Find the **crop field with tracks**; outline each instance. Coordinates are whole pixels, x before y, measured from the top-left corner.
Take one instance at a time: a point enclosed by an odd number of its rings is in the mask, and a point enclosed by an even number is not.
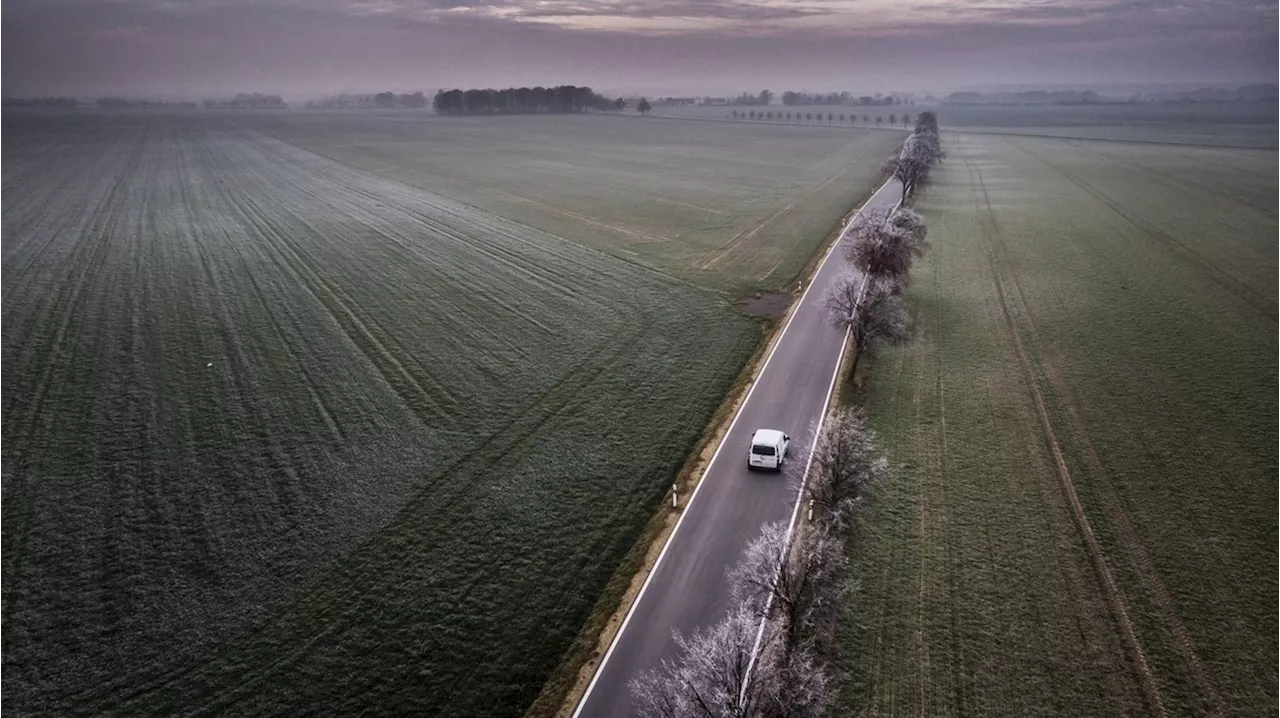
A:
[[[431,136],[382,136],[387,119],[301,119],[294,130],[282,116],[191,114],[5,114],[3,173],[3,521],[4,701],[16,714],[268,714],[319,705],[335,713],[517,715],[533,700],[760,340],[760,326],[731,308],[731,296],[688,283],[692,276],[713,287],[787,281],[829,229],[819,220],[782,232],[778,198],[840,216],[852,196],[869,193],[881,152],[857,136],[774,146],[722,132],[718,152],[676,163],[677,156],[713,140],[663,122],[672,154],[613,165],[631,129],[638,143],[658,142],[637,123],[616,123],[595,141],[574,124],[490,127],[478,123],[434,124]],[[623,194],[590,218],[627,229],[615,234],[557,211],[592,206],[594,190]],[[663,248],[629,262],[624,237],[661,231]],[[729,225],[705,241],[679,232],[694,215]],[[521,205],[555,191],[565,196],[555,210],[496,212]],[[409,152],[419,142],[459,146],[447,161]],[[599,154],[570,156],[578,139]],[[547,159],[557,130],[563,159]],[[505,186],[498,166],[520,175]],[[873,169],[849,169],[863,155]]]
[[[859,396],[895,468],[863,513],[864,534],[853,552],[859,587],[846,606],[840,630],[841,703],[874,715],[945,715],[1274,714],[1277,709],[1277,158],[1275,152],[948,133],[948,157],[916,205],[930,223],[931,252],[917,269],[907,297],[915,324],[913,343],[877,359]]]
[[[677,121],[629,116],[435,118],[417,113],[390,113],[366,116],[337,112],[263,116],[258,127],[276,137],[360,169],[438,193],[716,290],[776,289],[791,281],[840,219],[882,181],[879,167],[905,133]]]

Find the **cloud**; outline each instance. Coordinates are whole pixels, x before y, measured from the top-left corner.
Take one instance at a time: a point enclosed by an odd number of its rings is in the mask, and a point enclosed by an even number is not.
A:
[[[964,0],[391,0],[9,0],[3,4],[3,79],[7,91],[147,91],[185,94],[250,89],[291,93],[387,86],[399,91],[469,84],[572,82],[596,86],[733,87],[755,90],[787,84],[800,89],[911,89],[955,82],[1226,79],[1274,78],[1276,62],[1276,4],[1239,0]]]

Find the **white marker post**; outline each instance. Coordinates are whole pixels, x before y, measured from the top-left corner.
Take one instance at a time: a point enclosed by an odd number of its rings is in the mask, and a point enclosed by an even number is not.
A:
[[[812,522],[813,518],[814,504],[814,500],[810,498],[809,502],[808,511],[808,521]]]
[[[673,509],[678,508],[678,488],[676,483],[672,483],[672,503]]]

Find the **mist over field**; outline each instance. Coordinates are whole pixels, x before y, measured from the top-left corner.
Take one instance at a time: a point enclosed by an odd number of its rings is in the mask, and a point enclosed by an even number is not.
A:
[[[1277,137],[1277,2],[814,0],[316,0],[14,0],[3,4],[0,188],[0,473],[3,702],[14,715],[323,715],[751,717],[810,715],[1276,714],[1277,710]],[[748,471],[756,428],[778,429],[777,476]]]

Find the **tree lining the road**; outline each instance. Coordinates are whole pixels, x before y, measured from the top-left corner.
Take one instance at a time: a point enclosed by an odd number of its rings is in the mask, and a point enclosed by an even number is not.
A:
[[[728,575],[734,607],[723,620],[686,638],[676,633],[679,658],[664,660],[660,668],[644,672],[630,683],[637,711],[647,718],[771,718],[820,716],[826,706],[829,674],[822,658],[831,655],[834,617],[847,588],[841,581],[846,560],[845,545],[857,507],[868,490],[888,475],[888,465],[861,410],[852,407],[838,410],[819,425],[808,464],[794,477],[799,499],[809,505],[808,522],[767,524]],[[848,233],[849,246],[843,254],[852,271],[839,278],[827,298],[828,317],[851,336],[855,353],[849,377],[856,376],[859,357],[872,355],[880,345],[907,341],[909,317],[901,298],[914,262],[927,252],[927,227],[923,218],[900,202],[893,207],[861,211]],[[936,136],[936,116],[922,111],[912,136]],[[925,139],[916,142],[927,149],[930,166],[941,159],[940,146]]]
[[[930,170],[946,157],[939,140],[936,114],[931,111],[923,111],[917,116],[916,125],[913,131],[884,163],[882,170],[899,181],[903,188],[903,202],[908,201],[918,189],[928,184]],[[891,125],[894,119],[891,115]]]
[[[887,474],[887,461],[880,455],[861,411],[847,409],[835,412],[817,438],[808,475],[792,474],[802,496],[819,505],[812,521],[793,530],[783,522],[768,523],[728,575],[734,604],[724,619],[687,637],[674,633],[680,656],[640,675],[630,684],[637,712],[647,718],[797,718],[821,716],[827,702],[828,673],[821,658],[831,650],[831,624],[848,587],[840,580],[845,561],[844,539],[855,506],[867,490]]]

